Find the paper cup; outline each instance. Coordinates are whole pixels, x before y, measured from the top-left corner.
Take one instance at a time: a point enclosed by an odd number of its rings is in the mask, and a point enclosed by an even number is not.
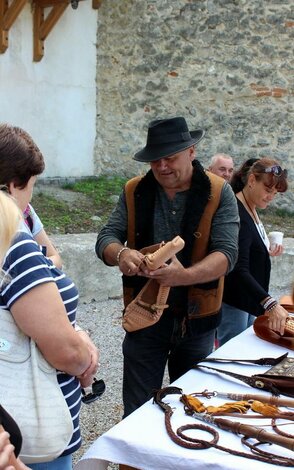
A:
[[[275,249],[277,245],[282,245],[283,241],[283,236],[284,236],[283,232],[275,231],[268,233],[268,237],[270,242],[270,249],[273,250]]]

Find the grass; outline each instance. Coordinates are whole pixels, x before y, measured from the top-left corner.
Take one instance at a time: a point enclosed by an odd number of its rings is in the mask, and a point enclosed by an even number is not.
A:
[[[97,232],[107,220],[110,213],[114,206],[127,178],[116,177],[112,178],[106,177],[100,177],[96,179],[83,180],[83,181],[65,185],[61,188],[57,187],[43,186],[41,191],[36,191],[32,200],[32,204],[41,219],[48,234],[57,233],[74,233]]]
[[[41,190],[35,192],[32,202],[34,207],[41,219],[48,233],[75,233],[98,232],[102,226],[107,220],[111,211],[114,207],[121,191],[127,179],[120,177],[109,177],[103,176],[95,179],[87,179],[71,184],[64,185],[61,189],[57,186],[43,186]],[[262,221],[267,231],[278,230],[283,231],[286,237],[294,237],[294,215],[283,209],[268,208],[259,212]]]
[[[118,177],[109,177],[101,176],[100,178],[94,179],[85,180],[71,184],[64,185],[63,188],[73,191],[82,193],[90,197],[93,201],[93,202],[99,206],[105,204],[106,206],[111,205],[111,196],[119,194],[121,191],[123,186],[127,180],[126,178]]]
[[[268,208],[259,212],[260,217],[265,227],[267,232],[273,231],[274,230],[283,231],[285,237],[294,238],[294,213],[289,212],[284,209],[274,208]]]

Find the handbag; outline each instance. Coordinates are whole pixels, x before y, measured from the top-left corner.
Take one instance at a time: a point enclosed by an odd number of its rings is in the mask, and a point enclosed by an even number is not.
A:
[[[73,433],[73,427],[71,415],[57,380],[56,370],[45,360],[34,341],[23,333],[16,324],[10,311],[2,309],[0,313],[0,403],[16,421],[22,433],[23,441],[20,456],[24,463],[49,462],[60,456],[70,441]]]
[[[166,303],[170,290],[170,286],[162,286],[154,279],[149,279],[134,300],[127,305],[122,320],[122,325],[125,330],[129,332],[136,331],[154,325],[161,317],[164,309],[168,307]],[[145,248],[140,251],[145,255],[143,262],[148,269],[152,271],[157,269],[183,248],[185,243],[182,237],[178,236],[166,243]]]
[[[262,374],[255,374],[251,376],[246,376],[225,370],[217,369],[199,364],[193,367],[196,368],[203,368],[212,370],[232,377],[242,381],[252,387],[272,393],[274,395],[284,395],[294,397],[294,357],[288,357],[288,353],[285,354],[277,358],[262,358],[253,360],[209,358],[204,359],[200,362],[238,363],[249,363],[259,365],[269,365],[273,366],[269,370]]]

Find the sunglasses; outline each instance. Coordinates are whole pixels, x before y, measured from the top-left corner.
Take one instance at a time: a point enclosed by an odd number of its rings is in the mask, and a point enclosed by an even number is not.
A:
[[[87,394],[83,388],[81,389],[82,395],[83,395],[81,401],[85,404],[89,404],[95,401],[100,398],[100,397],[104,392],[106,388],[105,383],[102,379],[98,380],[94,377],[94,380],[92,384],[92,392],[88,393]]]
[[[264,173],[269,173],[273,174],[278,177],[282,176],[283,173],[287,178],[287,170],[285,169],[283,170],[280,165],[275,165],[264,169],[263,172]]]

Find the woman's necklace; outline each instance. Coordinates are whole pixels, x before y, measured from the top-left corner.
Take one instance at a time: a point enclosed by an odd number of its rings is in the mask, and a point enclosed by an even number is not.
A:
[[[259,233],[262,239],[265,240],[266,238],[265,230],[264,229],[263,225],[256,214],[254,212],[251,208],[246,198],[243,190],[241,191],[245,202],[249,210],[253,217],[253,219],[255,223]]]
[[[242,194],[245,202],[250,212],[251,213],[256,224],[259,224],[260,222],[258,218],[254,212],[251,208],[246,198],[243,190],[242,189]]]

